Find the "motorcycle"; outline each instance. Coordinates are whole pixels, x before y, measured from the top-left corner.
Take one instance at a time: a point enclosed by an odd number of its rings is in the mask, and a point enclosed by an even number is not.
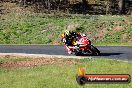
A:
[[[68,52],[69,54],[73,54],[77,56],[80,55],[92,55],[96,56],[100,55],[100,51],[94,46],[92,45],[90,40],[86,38],[87,37],[81,34],[80,37],[75,41],[77,42],[73,41],[72,40],[73,44],[72,46],[67,46],[69,45],[65,44],[65,38],[63,42],[64,43],[64,47]]]

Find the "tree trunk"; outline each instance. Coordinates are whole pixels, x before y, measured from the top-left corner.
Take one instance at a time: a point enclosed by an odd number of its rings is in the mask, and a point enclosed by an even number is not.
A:
[[[26,4],[26,0],[20,0],[20,6],[25,6]]]
[[[106,2],[106,15],[110,13],[110,1],[108,0]]]
[[[50,8],[51,4],[50,6],[50,0],[48,0],[48,9],[50,12]]]
[[[122,14],[124,11],[124,4],[125,6],[124,0],[119,0],[118,5],[119,6],[118,11],[119,9],[119,14]]]
[[[84,14],[88,13],[87,12],[88,6],[88,1],[86,0],[82,0],[83,13]]]

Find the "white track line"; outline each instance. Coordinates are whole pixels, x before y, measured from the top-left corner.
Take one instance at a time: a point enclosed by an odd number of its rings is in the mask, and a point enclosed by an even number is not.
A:
[[[0,53],[0,55],[4,56],[8,55],[13,56],[20,56],[34,58],[42,57],[55,58],[70,58],[79,59],[90,58],[92,57],[79,56],[70,56],[58,55],[54,55],[40,54],[33,54],[19,53]]]
[[[25,57],[32,58],[42,58],[40,57],[49,58],[65,58],[69,59],[67,58],[80,59],[86,59],[84,58],[91,59],[95,59],[93,57],[89,56],[90,57],[86,56],[88,57],[84,56],[72,56],[58,55],[54,55],[40,54],[34,54],[20,53],[0,53],[0,56],[9,56],[7,55],[12,56],[20,57],[24,57],[27,58]],[[125,62],[129,63],[128,62],[130,61],[125,60],[127,61],[122,60],[112,59],[109,60],[115,60]]]

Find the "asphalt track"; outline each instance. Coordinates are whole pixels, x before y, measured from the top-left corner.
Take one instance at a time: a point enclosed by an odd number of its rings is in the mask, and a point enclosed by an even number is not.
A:
[[[0,45],[0,53],[22,53],[26,54],[24,53],[29,54],[42,54],[55,55],[59,55],[72,56],[66,53],[68,52],[65,51],[63,46],[59,45]],[[96,58],[102,57],[106,57],[111,59],[115,59],[127,61],[132,61],[132,46],[98,46],[97,48],[100,50],[101,54],[101,56],[92,56],[94,57],[98,57]],[[88,57],[90,56],[86,56],[84,57]]]

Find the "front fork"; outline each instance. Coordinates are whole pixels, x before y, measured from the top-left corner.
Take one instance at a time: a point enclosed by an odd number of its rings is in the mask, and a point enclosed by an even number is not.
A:
[[[71,51],[69,47],[65,45],[64,44],[64,48],[68,51]]]
[[[68,54],[72,54],[73,50],[72,52],[72,48],[71,50],[68,46],[64,45],[64,47],[68,53]]]
[[[65,45],[64,48],[65,46],[66,52],[67,50],[69,54],[70,54],[77,51],[79,52],[79,48],[76,46],[71,46],[71,48],[69,48],[70,46],[69,47]]]

